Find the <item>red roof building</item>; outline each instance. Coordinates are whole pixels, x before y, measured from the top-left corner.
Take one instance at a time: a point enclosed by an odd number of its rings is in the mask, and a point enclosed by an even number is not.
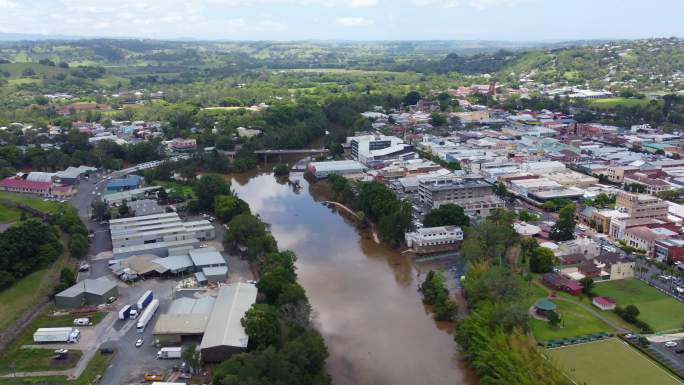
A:
[[[579,295],[582,291],[582,285],[576,282],[557,273],[547,273],[543,275],[542,280],[543,284],[552,289],[565,292],[572,295]]]
[[[19,178],[9,177],[0,181],[0,190],[14,192],[26,193],[35,194],[45,195],[49,194],[52,186],[52,182],[48,182],[30,181]]]
[[[592,304],[603,311],[614,310],[617,304],[616,301],[607,297],[597,296],[592,299]]]

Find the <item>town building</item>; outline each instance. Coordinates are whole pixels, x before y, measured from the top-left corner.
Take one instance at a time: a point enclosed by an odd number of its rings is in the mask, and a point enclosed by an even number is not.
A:
[[[603,311],[608,311],[613,310],[617,307],[617,302],[614,300],[607,297],[599,296],[597,296],[592,298],[592,304],[598,308]]]
[[[542,276],[542,283],[553,290],[562,291],[575,296],[579,295],[582,291],[582,286],[578,283],[557,273],[547,273]]]
[[[144,178],[140,176],[136,175],[127,175],[126,177],[119,179],[113,179],[108,182],[106,188],[107,192],[118,192],[136,189],[141,187],[144,183]]]
[[[668,238],[664,239],[659,239],[654,242],[654,256],[658,261],[671,263],[680,262],[684,262],[684,239],[672,238]]]
[[[616,198],[616,208],[620,211],[628,214],[630,219],[652,218],[656,219],[667,220],[668,210],[668,206],[666,202],[653,196],[645,194],[636,194],[624,192],[619,192]]]
[[[364,164],[367,164],[373,161],[394,158],[401,155],[408,154],[413,154],[413,146],[407,144],[401,139],[393,136],[375,135],[361,135],[363,136],[348,137],[347,142],[350,146],[352,158]]]
[[[455,245],[459,242],[463,240],[463,232],[461,228],[456,226],[443,226],[439,227],[424,228],[418,229],[414,232],[405,233],[405,238],[407,246],[415,251],[428,251],[432,249],[447,248]]]
[[[364,165],[357,161],[349,160],[345,160],[341,161],[309,162],[308,170],[315,178],[320,179],[326,178],[332,174],[335,174],[343,176],[348,175],[355,175],[362,174],[368,169]]]
[[[485,181],[483,178],[464,178],[453,175],[443,177],[419,179],[418,199],[427,211],[437,208],[445,204],[454,204],[462,206],[467,215],[487,217],[491,210],[504,207],[504,202],[493,193],[493,186]]]
[[[630,228],[625,231],[625,239],[624,239],[629,246],[645,251],[649,255],[653,255],[654,251],[655,243],[658,240],[671,238],[678,235],[677,233],[665,228],[660,227],[658,228],[651,228],[644,226]]]

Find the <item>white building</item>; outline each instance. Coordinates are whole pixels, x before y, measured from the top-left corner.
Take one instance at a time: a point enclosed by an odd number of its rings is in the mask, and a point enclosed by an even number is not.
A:
[[[461,228],[456,226],[442,226],[440,227],[424,228],[405,234],[405,239],[408,247],[412,248],[417,251],[422,251],[434,248],[446,247],[454,245],[458,242],[463,240],[463,232]]]

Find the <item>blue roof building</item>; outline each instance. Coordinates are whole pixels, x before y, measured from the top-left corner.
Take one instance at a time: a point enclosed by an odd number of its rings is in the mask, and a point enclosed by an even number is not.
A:
[[[135,189],[141,187],[144,181],[143,177],[136,175],[129,175],[122,179],[114,179],[108,182],[107,187],[107,191],[123,191]]]

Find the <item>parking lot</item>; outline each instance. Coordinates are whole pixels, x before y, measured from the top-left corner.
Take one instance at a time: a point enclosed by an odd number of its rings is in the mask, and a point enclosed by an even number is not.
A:
[[[674,370],[681,376],[684,376],[684,339],[673,339],[668,342],[672,342],[677,343],[677,346],[670,347],[666,346],[667,342],[652,342],[648,349],[651,353],[661,361]]]

